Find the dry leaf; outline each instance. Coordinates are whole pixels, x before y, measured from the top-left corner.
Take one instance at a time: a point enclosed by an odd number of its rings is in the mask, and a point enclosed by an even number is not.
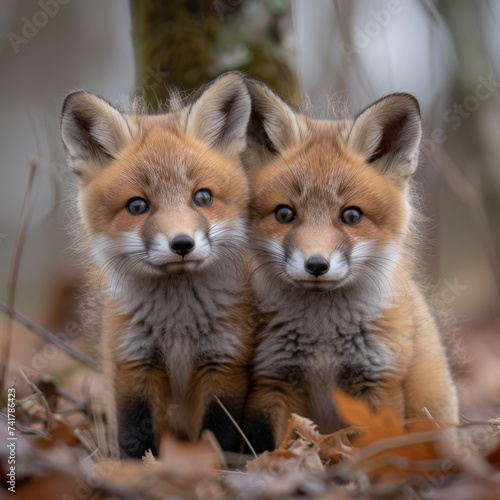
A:
[[[395,481],[408,478],[420,473],[432,474],[434,468],[430,462],[428,467],[426,463],[441,458],[435,443],[439,433],[434,422],[428,419],[415,420],[410,422],[403,422],[391,408],[382,408],[378,413],[373,413],[364,402],[350,397],[340,391],[335,390],[333,394],[333,400],[342,419],[349,424],[361,427],[358,432],[351,440],[353,446],[360,449],[353,457],[359,465],[368,472],[370,478],[375,481]]]
[[[322,458],[328,460],[330,464],[334,464],[340,461],[343,457],[352,455],[352,449],[346,437],[349,433],[352,433],[352,428],[341,429],[334,433],[327,435],[320,434],[317,430],[317,426],[309,419],[292,413],[292,417],[290,424],[295,432],[303,439],[315,445],[318,449]]]
[[[332,390],[332,396],[333,402],[337,410],[342,421],[343,421],[350,426],[356,426],[360,427],[372,425],[374,415],[365,403],[360,400],[350,397],[342,391],[338,390]]]
[[[213,434],[209,431],[205,431],[198,442],[190,442],[180,441],[168,435],[164,436],[161,442],[158,461],[166,470],[186,476],[193,475],[197,476],[208,472],[213,473],[214,470],[224,468],[225,462],[223,453],[218,443]]]
[[[50,435],[50,439],[47,440],[43,439],[38,439],[35,444],[38,449],[45,450],[51,448],[55,443],[62,442],[69,446],[76,446],[80,444],[80,441],[75,434],[75,427],[59,417],[53,417]],[[77,426],[80,428],[83,426]]]

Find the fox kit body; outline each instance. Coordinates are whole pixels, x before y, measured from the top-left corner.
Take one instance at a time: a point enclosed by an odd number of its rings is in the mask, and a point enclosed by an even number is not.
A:
[[[182,439],[196,439],[204,428],[212,429],[224,450],[238,451],[239,439],[233,426],[213,399],[217,396],[237,420],[241,419],[248,382],[247,368],[250,355],[250,340],[253,329],[247,280],[248,259],[245,253],[245,225],[248,184],[239,158],[246,145],[245,135],[250,111],[250,99],[242,78],[236,74],[228,74],[209,85],[192,105],[169,114],[156,116],[125,116],[96,96],[83,92],[72,93],[65,102],[62,121],[62,134],[70,167],[80,176],[79,207],[94,271],[98,275],[105,301],[102,314],[102,353],[105,377],[118,427],[118,441],[122,452],[131,457],[141,457],[148,448],[156,451],[162,433],[172,433]]]
[[[249,87],[253,105],[247,161],[251,167],[250,233],[255,248],[257,297],[266,322],[258,334],[250,393],[247,404],[245,430],[256,451],[274,448],[283,439],[291,412],[311,417],[321,432],[333,432],[340,425],[331,400],[331,389],[338,388],[367,402],[374,411],[388,405],[403,417],[417,417],[425,405],[436,420],[453,423],[458,421],[456,390],[448,368],[446,356],[433,318],[413,277],[411,241],[414,236],[409,178],[417,166],[421,130],[418,103],[405,93],[388,96],[369,107],[354,120],[338,121],[317,121],[296,113],[262,84],[250,81]]]

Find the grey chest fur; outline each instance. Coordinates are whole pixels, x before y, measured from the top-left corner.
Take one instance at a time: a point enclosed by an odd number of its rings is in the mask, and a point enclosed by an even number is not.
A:
[[[243,349],[242,341],[238,332],[230,330],[222,320],[241,292],[235,276],[228,276],[224,282],[214,280],[210,275],[191,277],[183,276],[153,283],[127,283],[116,298],[122,312],[132,316],[127,329],[121,333],[116,355],[120,359],[138,362],[145,368],[161,363],[169,374],[174,391],[185,392],[189,384],[194,363],[224,363],[239,356]]]
[[[355,295],[340,291],[335,293],[317,294],[283,289],[270,295],[276,298],[273,302],[263,299],[263,311],[273,316],[259,346],[255,359],[254,367],[257,374],[285,379],[292,383],[305,383],[309,386],[329,388],[335,386],[347,389],[357,386],[369,386],[376,383],[387,371],[391,363],[392,356],[388,348],[377,340],[371,332],[371,324],[380,313],[380,301],[376,301],[371,293]]]

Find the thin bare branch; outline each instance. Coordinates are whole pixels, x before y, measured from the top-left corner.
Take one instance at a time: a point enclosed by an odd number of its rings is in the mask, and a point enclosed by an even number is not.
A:
[[[46,426],[45,433],[50,434],[52,427],[52,416],[50,408],[48,403],[44,395],[33,382],[31,382],[27,376],[21,368],[19,371],[25,382],[33,391],[34,395],[36,395],[40,401],[46,412]]]
[[[238,431],[242,437],[245,443],[256,459],[257,455],[255,451],[250,443],[248,439],[240,427],[220,400],[215,394],[214,398],[218,404],[227,416]]]
[[[360,450],[360,452],[354,459],[355,463],[359,464],[383,452],[412,445],[431,442],[435,442],[439,439],[440,435],[439,431],[424,431],[387,438],[373,443]]]
[[[98,362],[64,342],[55,335],[47,330],[31,321],[31,320],[22,314],[14,310],[0,301],[0,311],[4,312],[8,317],[14,319],[28,329],[48,342],[53,344],[72,358],[80,362],[96,372],[101,372],[101,368]]]
[[[10,309],[14,308],[15,299],[17,287],[17,281],[21,258],[32,208],[31,205],[31,196],[38,166],[37,161],[32,161],[30,167],[30,173],[27,187],[23,202],[20,224],[16,238],[8,279],[7,300],[7,305]],[[8,361],[9,361],[13,323],[11,315],[8,315],[5,322],[5,334],[3,338],[0,355],[0,387],[3,391],[5,387]]]

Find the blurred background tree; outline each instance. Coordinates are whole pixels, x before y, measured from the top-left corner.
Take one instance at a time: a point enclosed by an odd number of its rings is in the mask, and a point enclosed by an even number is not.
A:
[[[137,70],[137,90],[143,93],[148,104],[154,109],[168,98],[168,86],[172,85],[182,90],[196,89],[226,71],[235,70],[244,72],[267,83],[279,91],[286,97],[297,97],[297,88],[293,62],[286,50],[286,36],[290,29],[290,0],[275,0],[264,2],[233,0],[171,0],[167,2],[156,0],[131,0],[131,11]],[[162,78],[161,85],[150,85],[152,71]]]

